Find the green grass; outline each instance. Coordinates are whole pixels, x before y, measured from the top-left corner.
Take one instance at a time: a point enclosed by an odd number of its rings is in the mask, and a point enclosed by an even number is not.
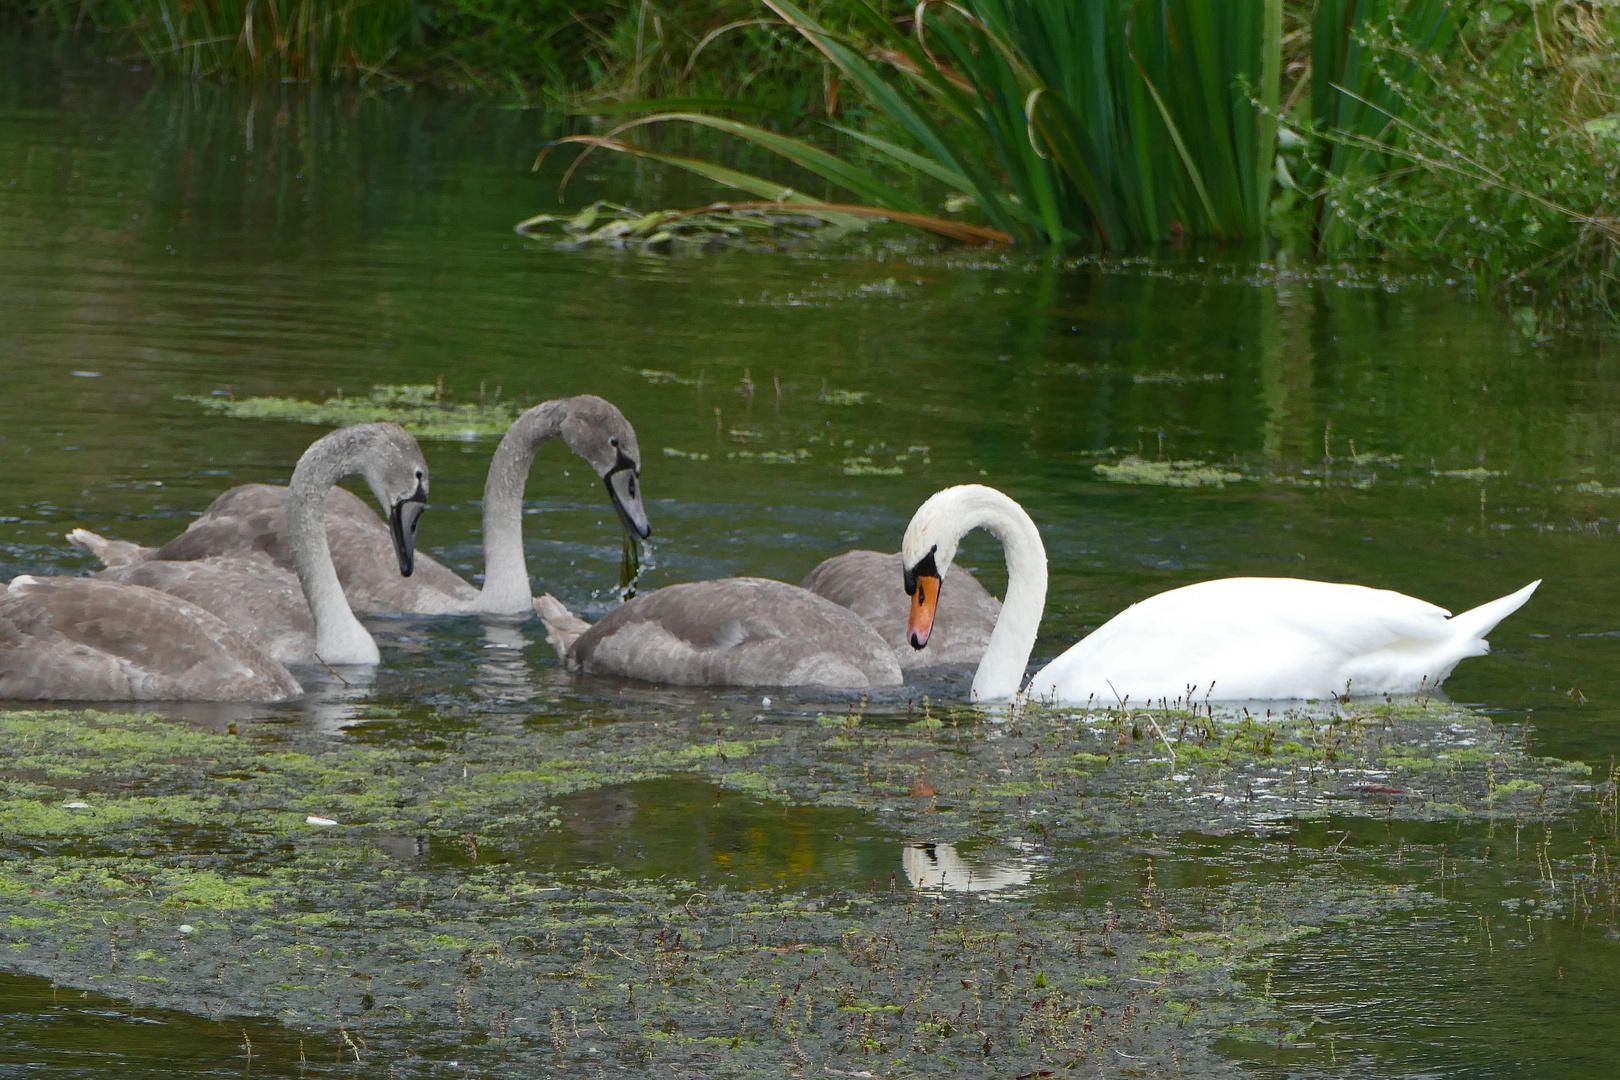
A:
[[[1427,74],[1417,55],[1443,55],[1454,40],[1458,28],[1450,5],[1443,0],[1410,0],[1405,4],[1381,0],[1319,0],[1311,16],[1311,72],[1309,114],[1298,116],[1302,126],[1332,136],[1316,140],[1312,164],[1319,175],[1333,182],[1385,174],[1397,166],[1397,159],[1380,145],[1399,132],[1398,124],[1413,94],[1413,82]],[[1346,223],[1331,212],[1325,189],[1314,199],[1312,233],[1318,250],[1341,244],[1346,234]],[[1396,55],[1378,45],[1385,38],[1396,38],[1410,47],[1411,54]]]

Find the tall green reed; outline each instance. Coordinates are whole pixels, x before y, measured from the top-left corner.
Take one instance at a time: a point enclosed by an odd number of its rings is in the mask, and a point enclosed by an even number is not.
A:
[[[402,79],[424,77],[451,85],[542,87],[558,98],[601,72],[599,40],[621,5],[620,0],[313,0],[0,0],[0,7],[13,6],[67,28],[93,27],[112,43],[112,51],[145,60],[156,71],[179,76],[306,81],[353,78]]]
[[[187,76],[227,75],[303,80],[340,76],[381,74],[401,53],[422,41],[425,11],[413,0],[104,0],[42,0],[40,12],[63,26],[93,25],[96,29],[125,36],[159,70]]]
[[[1429,76],[1419,56],[1444,55],[1457,37],[1458,24],[1448,0],[1318,0],[1311,16],[1311,85],[1309,125],[1325,137],[1317,140],[1311,163],[1328,185],[1349,178],[1363,179],[1390,171],[1399,161],[1382,145],[1401,141],[1400,121],[1415,93],[1433,92],[1432,85],[1422,88],[1415,85]],[[1318,250],[1342,245],[1350,236],[1347,223],[1330,213],[1325,186],[1316,196],[1311,235]],[[1402,41],[1405,51],[1396,53],[1378,46],[1376,40]]]
[[[868,0],[855,0],[851,31],[833,30],[792,0],[765,0],[765,5],[815,47],[877,114],[877,128],[833,127],[863,151],[835,157],[804,140],[689,112],[648,116],[608,134],[614,149],[638,151],[615,137],[633,125],[670,120],[716,127],[769,148],[872,205],[918,215],[932,211],[918,191],[943,187],[948,207],[972,205],[988,225],[1027,242],[1061,245],[1092,240],[1113,249],[1189,235],[1234,240],[1262,235],[1272,174],[1281,51],[1282,0],[1091,0],[967,0],[960,4],[925,1],[905,28]]]

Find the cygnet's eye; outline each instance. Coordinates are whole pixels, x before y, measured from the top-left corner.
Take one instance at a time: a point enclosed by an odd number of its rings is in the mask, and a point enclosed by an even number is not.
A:
[[[617,448],[619,445],[619,440],[615,437],[610,437],[609,442],[611,447]]]
[[[419,468],[415,470],[415,478],[419,480],[423,479],[425,475],[422,469]]]

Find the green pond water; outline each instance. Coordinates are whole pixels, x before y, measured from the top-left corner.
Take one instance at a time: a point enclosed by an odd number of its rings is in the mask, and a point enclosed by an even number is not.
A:
[[[528,167],[566,118],[423,93],[167,85],[0,37],[0,575],[91,571],[61,535],[74,526],[161,543],[229,485],[286,479],[315,426],[231,417],[196,402],[365,395],[373,386],[442,384],[447,401],[493,405],[588,392],[611,398],[638,429],[652,535],[638,587],[743,573],[794,580],[852,545],[893,551],[912,510],[938,487],[982,480],[1018,498],[1043,529],[1052,575],[1037,664],[1141,597],[1212,576],[1298,575],[1398,589],[1459,610],[1543,578],[1541,589],[1431,701],[1362,713],[1188,718],[1032,717],[1000,725],[958,710],[967,682],[946,678],[861,702],[850,696],[674,690],[565,676],[535,623],[373,619],[385,660],[366,686],[300,671],[312,694],[288,707],[180,707],[158,717],[0,714],[0,1076],[219,1075],[918,1075],[1609,1076],[1620,1045],[1614,774],[1620,704],[1620,342],[1481,307],[1429,271],[1295,265],[1217,249],[1059,264],[945,246],[883,229],[828,245],[672,254],[559,248],[512,233],[519,219],[556,208],[563,159]],[[556,446],[535,463],[524,527],[535,580],[591,619],[617,603],[622,537],[596,477]],[[424,440],[434,485],[419,544],[470,577],[481,570],[478,502],[492,440]],[[690,178],[601,156],[579,172],[564,205],[690,206],[725,194]],[[998,548],[980,534],[961,559],[995,590],[1006,582]]]

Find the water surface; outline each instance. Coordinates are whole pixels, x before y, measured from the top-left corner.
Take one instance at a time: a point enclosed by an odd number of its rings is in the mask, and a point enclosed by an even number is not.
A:
[[[1299,575],[1398,589],[1459,610],[1543,578],[1536,598],[1492,635],[1493,655],[1461,664],[1446,691],[1524,729],[1531,752],[1607,765],[1617,746],[1620,543],[1620,348],[1600,334],[1535,335],[1431,274],[1273,265],[1221,250],[1170,252],[1150,263],[1039,260],[942,248],[891,232],[828,249],[676,255],[556,250],[512,234],[512,222],[556,205],[561,159],[532,175],[528,163],[562,118],[425,93],[170,85],[43,59],[8,40],[0,71],[0,574],[88,572],[91,563],[60,538],[75,525],[149,544],[169,538],[222,489],[246,481],[283,482],[316,428],[222,418],[186,396],[302,396],[440,381],[453,398],[531,401],[590,391],[612,399],[637,427],[654,530],[641,587],[739,573],[799,580],[820,560],[854,545],[894,551],[911,510],[940,486],[989,482],[1021,501],[1042,528],[1053,576],[1036,662],[1049,658],[1131,602],[1178,585],[1226,574]],[[1280,958],[1271,990],[1286,1011],[1327,1017],[1336,1035],[1258,1067],[1407,1075],[1500,1075],[1568,1075],[1559,1026],[1577,978],[1582,1002],[1617,990],[1609,940],[1589,933],[1537,965],[1532,991],[1471,945],[1407,947],[1466,936],[1437,921],[1324,936]],[[537,631],[461,620],[376,620],[385,662],[372,687],[327,687],[318,704],[237,713],[342,739],[416,742],[499,722],[570,722],[587,713],[657,719],[701,711],[795,717],[853,707],[850,697],[674,691],[565,677]],[[878,882],[933,887],[913,838],[852,811],[753,803],[693,781],[580,795],[567,844],[501,853],[551,871],[602,864],[795,892]],[[535,581],[590,618],[617,602],[618,524],[589,468],[553,446],[535,464],[524,528]],[[471,577],[480,571],[478,504],[489,443],[425,443],[435,480],[420,545]],[[605,197],[640,207],[699,204],[723,194],[687,177],[603,158],[581,172],[567,205]],[[1234,478],[1198,488],[1111,481],[1095,468],[1126,457],[1213,464]],[[1006,580],[997,548],[983,536],[967,541],[962,561],[998,591]],[[1511,1019],[1522,1045],[1459,1056],[1454,1045]],[[1012,850],[985,864],[1014,890],[1045,880]],[[15,1038],[41,1047],[61,1015],[28,1005]],[[454,866],[468,853],[403,837],[401,856]],[[53,1051],[51,1076],[88,1067]],[[1459,1035],[1432,1026],[1437,1012],[1461,1017]],[[962,694],[960,682],[926,687],[935,698]],[[182,1042],[187,1021],[156,1018]],[[903,712],[913,689],[877,706]]]

